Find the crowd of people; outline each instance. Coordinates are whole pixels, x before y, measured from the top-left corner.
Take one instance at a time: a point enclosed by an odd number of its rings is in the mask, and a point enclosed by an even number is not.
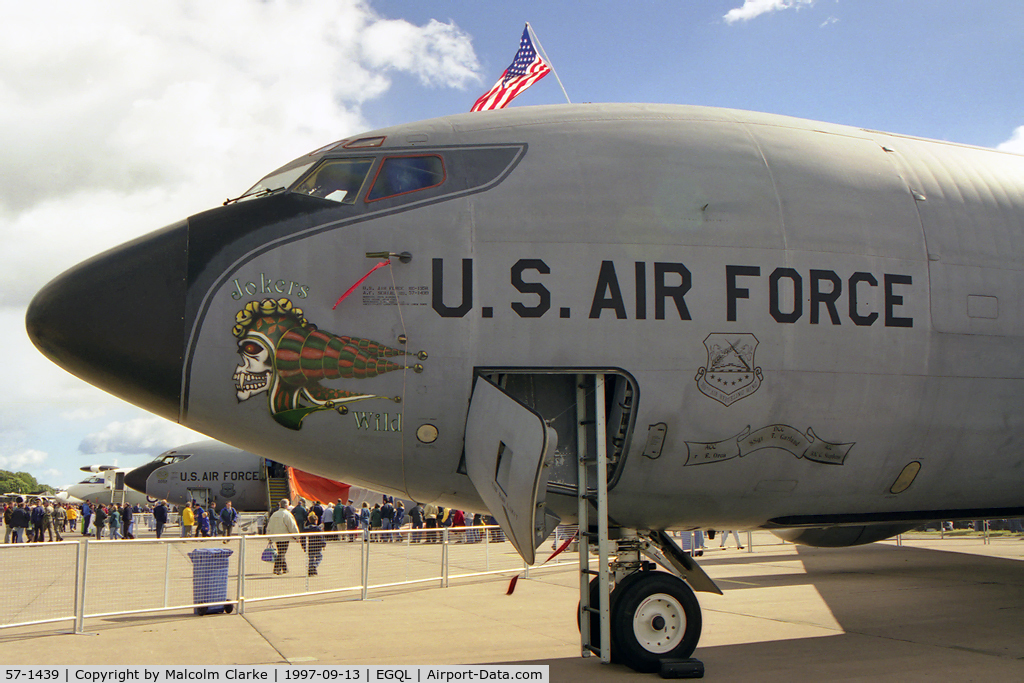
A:
[[[100,538],[121,539],[135,539],[136,514],[152,512],[152,507],[116,503],[91,505],[87,503],[77,504],[64,503],[39,498],[3,504],[4,543],[41,542],[63,542],[65,534],[74,533]]]
[[[38,499],[3,504],[4,543],[41,542],[63,542],[65,534],[78,533],[99,539],[108,538],[112,540],[136,538],[136,525],[139,515],[147,515],[151,529],[160,538],[170,518],[171,510],[166,501],[160,501],[154,505],[141,506],[123,503],[91,504],[87,502],[74,504]],[[195,525],[190,521],[187,531],[183,523],[181,536],[231,535],[238,520],[238,515],[229,501],[218,514],[215,503],[210,504],[209,510],[203,510],[196,504],[184,507],[181,516],[194,515]]]
[[[380,503],[375,503],[372,508],[365,502],[357,509],[352,501],[323,504],[318,501],[307,507],[305,499],[299,498],[293,506],[288,499],[279,500],[277,509],[268,517],[264,532],[269,535],[282,535],[337,531],[384,532],[371,535],[371,540],[382,542],[394,542],[403,540],[397,532],[409,521],[412,530],[410,543],[440,542],[443,527],[467,527],[464,511],[416,503],[406,512],[403,502],[385,494]],[[307,574],[315,577],[327,542],[323,534],[299,541],[308,558]],[[268,547],[273,556],[274,574],[279,575],[289,572],[286,557],[292,539],[273,540]],[[467,529],[459,532],[462,536],[451,540],[457,542],[480,542],[483,537],[481,531]],[[483,518],[479,513],[472,517],[472,527],[496,523],[493,517]],[[356,540],[361,534],[347,534],[343,537],[350,542]],[[499,530],[494,540],[505,540]]]
[[[197,501],[193,500],[179,511],[180,537],[202,537],[229,536],[233,534],[239,521],[238,511],[233,508],[231,501],[227,501],[222,508],[218,511],[216,502],[210,501],[205,508]],[[162,537],[164,527],[169,519],[169,511],[166,501],[160,501],[154,508],[153,513],[156,529],[157,538]]]
[[[145,506],[113,503],[103,504],[68,504],[39,498],[3,504],[4,543],[61,542],[65,534],[76,533],[101,539],[134,539],[142,515],[157,538],[161,538],[176,512],[180,537],[212,537],[233,535],[239,523],[239,515],[229,500],[220,508],[212,501],[204,505],[194,500],[177,510],[165,501]],[[410,543],[435,543],[441,541],[443,527],[460,528],[496,524],[494,518],[474,514],[468,523],[464,511],[415,503],[407,511],[403,501],[384,495],[379,503],[354,505],[352,500],[326,504],[316,501],[309,505],[300,497],[293,506],[286,498],[280,502],[278,509],[287,511],[295,526],[285,525],[280,516],[275,524],[269,523],[277,514],[271,514],[262,532],[270,534],[327,531],[397,532],[408,524],[412,530]],[[482,532],[466,529],[454,533],[453,542],[478,542],[482,540]],[[369,537],[378,542],[398,542],[403,539],[399,533],[376,533]],[[355,541],[360,534],[347,534],[344,540]]]
[[[62,534],[67,533],[69,528],[74,529],[79,516],[78,506],[49,502],[42,499],[34,499],[27,502],[21,501],[3,504],[4,543],[41,542],[58,542],[63,540]]]

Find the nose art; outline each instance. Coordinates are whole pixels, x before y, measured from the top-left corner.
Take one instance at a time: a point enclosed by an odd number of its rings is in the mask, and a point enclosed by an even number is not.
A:
[[[181,389],[188,237],[188,223],[183,221],[106,252],[76,266],[51,281],[33,298],[26,315],[26,329],[35,346],[56,364],[89,383],[155,413],[177,421]]]

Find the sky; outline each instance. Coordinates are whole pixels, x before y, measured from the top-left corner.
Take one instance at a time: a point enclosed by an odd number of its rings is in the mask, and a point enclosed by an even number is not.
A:
[[[236,197],[271,170],[326,143],[379,127],[467,111],[509,65],[528,20],[573,102],[651,102],[705,105],[762,111],[1024,153],[1024,16],[1018,1],[902,0],[898,2],[853,2],[849,0],[666,0],[486,3],[475,1],[235,0],[146,2],[55,0],[6,6],[0,34],[0,236],[4,265],[0,272],[0,356],[8,362],[7,386],[0,399],[0,469],[29,472],[43,483],[62,487],[84,478],[77,468],[94,464],[140,465],[167,449],[204,437],[129,405],[70,376],[38,353],[25,335],[24,311],[35,292],[67,268],[101,251]],[[550,75],[514,101],[510,107],[563,103],[566,97]]]

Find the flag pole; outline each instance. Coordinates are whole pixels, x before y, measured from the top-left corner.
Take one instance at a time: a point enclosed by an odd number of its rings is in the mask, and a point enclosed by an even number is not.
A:
[[[533,40],[545,61],[547,63],[560,86],[567,101],[567,103],[572,103],[560,79],[557,74],[551,61],[544,50],[537,36],[529,22],[526,22],[526,26],[533,38]]]

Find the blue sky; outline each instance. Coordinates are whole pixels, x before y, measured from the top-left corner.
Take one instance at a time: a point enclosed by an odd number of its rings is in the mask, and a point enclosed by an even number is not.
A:
[[[957,2],[950,0],[879,2],[820,0],[812,3],[768,1],[746,5],[780,8],[727,23],[725,15],[744,6],[742,0],[687,2],[588,2],[584,12],[574,3],[514,3],[479,11],[475,2],[407,3],[393,0],[374,4],[381,12],[418,22],[433,18],[453,21],[471,36],[488,88],[513,56],[523,23],[530,21],[573,101],[686,103],[764,111],[985,146],[997,146],[1024,122],[1024,92],[1016,86],[1024,68],[1024,12],[1018,2]],[[408,88],[373,103],[366,109],[390,123],[403,121],[406,107],[432,117],[471,106],[476,93],[437,92],[435,97],[419,97]],[[547,78],[515,101],[515,106],[564,102],[564,96],[552,78]]]
[[[24,3],[6,10],[0,33],[0,237],[6,259],[0,282],[0,320],[8,331],[0,345],[9,366],[7,390],[0,402],[0,469],[30,472],[46,484],[65,485],[80,479],[79,466],[97,463],[140,464],[163,450],[195,439],[196,435],[108,396],[68,375],[38,354],[24,335],[24,310],[34,292],[58,273],[93,254],[236,196],[273,168],[324,143],[385,125],[462,112],[495,81],[515,53],[524,22],[530,21],[573,102],[667,102],[749,109],[1024,152],[1024,94],[1018,83],[1024,67],[1024,15],[1019,2],[779,0],[737,0],[558,3],[405,2],[401,0],[309,2],[227,0],[215,3],[182,0],[153,9],[151,4],[113,0],[98,5],[78,2]],[[553,77],[547,77],[510,105],[560,104],[565,98]]]

